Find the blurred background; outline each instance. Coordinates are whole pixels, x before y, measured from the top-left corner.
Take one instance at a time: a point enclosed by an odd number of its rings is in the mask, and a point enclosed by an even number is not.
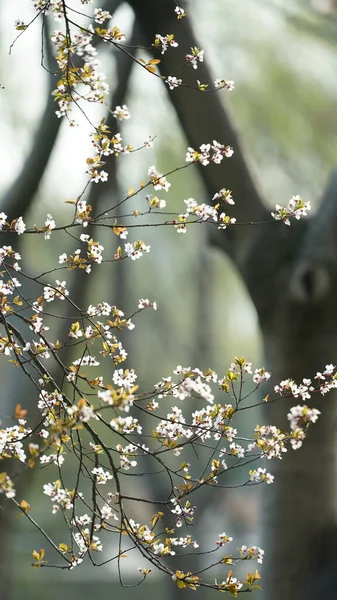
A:
[[[235,80],[235,91],[223,95],[239,134],[246,157],[265,201],[271,206],[287,203],[291,196],[299,193],[316,208],[329,174],[336,164],[337,21],[334,0],[211,0],[194,0],[189,3],[189,16],[215,77]],[[158,312],[146,311],[136,318],[136,331],[123,333],[123,342],[129,354],[127,365],[136,370],[141,388],[149,389],[163,376],[170,375],[176,365],[210,367],[222,375],[235,355],[243,355],[257,367],[263,364],[257,316],[240,279],[225,256],[205,244],[206,236],[202,227],[194,227],[182,236],[170,228],[136,230],[134,238],[151,245],[151,252],[140,260],[112,264],[102,277],[99,270],[90,279],[82,306],[102,300],[118,305],[128,316],[136,310],[139,297],[158,302]],[[17,181],[28,157],[47,101],[48,77],[41,65],[41,25],[37,20],[8,53],[15,35],[14,22],[17,17],[27,22],[34,14],[29,0],[0,3],[1,84],[6,88],[0,91],[0,157],[2,168],[0,183],[0,204]],[[116,184],[113,189],[99,184],[97,193],[104,207],[116,203],[110,198],[124,196],[130,187],[137,188],[152,163],[163,173],[184,163],[187,145],[163,85],[136,67],[132,73],[126,99],[132,118],[122,124],[123,139],[136,147],[149,135],[156,136],[155,147],[118,159]],[[12,600],[31,599],[48,594],[49,598],[89,598],[94,593],[128,599],[135,590],[120,587],[113,564],[100,569],[80,567],[69,573],[51,569],[30,568],[32,550],[43,546],[39,535],[26,520],[12,514],[9,533],[0,528],[1,559],[6,566],[7,581],[0,580],[0,600]],[[84,118],[75,129],[62,122],[51,156],[25,220],[28,226],[44,223],[46,213],[51,213],[58,225],[72,218],[71,208],[63,202],[76,197],[85,183],[86,158],[91,155],[88,123]],[[210,540],[221,530],[234,537],[236,544],[258,544],[257,517],[258,491],[238,489],[219,492],[214,505],[198,505],[200,523],[195,536],[199,542]],[[74,247],[71,239],[53,236],[49,243],[37,246],[35,236],[22,236],[20,251],[37,274],[54,264],[60,254]],[[203,202],[211,202],[205,195],[196,169],[192,167],[170,177],[171,187],[169,194],[164,196],[170,210],[183,213],[185,198],[193,197]],[[0,376],[4,399],[0,405],[1,420],[5,426],[17,402],[18,387],[26,392],[26,382],[18,379],[16,370],[0,362]],[[57,520],[50,515],[50,504],[39,496],[46,475],[42,472],[29,479],[29,501],[53,535],[57,530]],[[153,593],[162,598],[173,598],[179,590],[167,582],[163,589],[161,577],[155,573],[146,583],[135,589],[139,597]],[[127,35],[132,30],[133,14],[128,5],[121,4],[112,21]],[[112,92],[118,80],[114,57],[103,47],[102,61]],[[250,413],[239,426],[245,431],[255,425],[257,416]],[[87,107],[90,118],[96,122],[104,113],[95,107]],[[101,240],[107,252],[114,252],[110,237]],[[39,142],[43,150],[45,141],[42,134]],[[136,563],[131,563],[131,581]]]

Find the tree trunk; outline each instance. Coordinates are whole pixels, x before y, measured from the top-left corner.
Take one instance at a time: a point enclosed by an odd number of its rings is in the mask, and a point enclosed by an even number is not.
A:
[[[337,297],[336,260],[337,178],[332,181],[323,201],[319,216],[287,227],[281,222],[258,227],[235,226],[213,238],[212,242],[229,254],[243,277],[258,313],[263,336],[267,368],[272,371],[274,384],[289,376],[301,383],[302,377],[312,377],[327,364],[337,360],[336,339],[337,328],[334,310]],[[330,393],[327,397],[313,396],[312,403],[322,414],[301,449],[270,465],[270,471],[275,474],[275,484],[265,489],[262,518],[266,562],[263,571],[263,586],[265,600],[317,600],[320,588],[330,578],[332,587],[334,566],[326,547],[334,548],[336,511],[334,434],[336,417],[336,394]],[[223,186],[232,190],[237,207],[232,212],[239,222],[270,220],[270,214],[263,205],[244,160],[235,131],[216,93],[199,93],[180,87],[169,95],[189,144],[195,148],[214,139],[234,146],[235,152],[233,159],[200,171],[209,198]],[[156,33],[174,33],[180,47],[164,54],[160,66],[163,76],[176,75],[190,47],[199,46],[187,19],[176,21],[171,0],[129,0],[147,40],[153,40]],[[300,402],[293,398],[266,406],[265,421],[285,427],[288,408]],[[194,77],[205,84],[214,81],[206,64],[202,63]],[[191,83],[191,69],[179,70],[184,83]]]

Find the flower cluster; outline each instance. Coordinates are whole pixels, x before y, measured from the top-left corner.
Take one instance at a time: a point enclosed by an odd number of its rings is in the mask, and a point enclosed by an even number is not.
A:
[[[55,514],[60,510],[69,510],[73,509],[74,505],[74,491],[69,491],[63,488],[60,480],[43,485],[43,490],[46,495],[50,497],[52,502],[54,503],[52,509],[52,513]]]
[[[120,121],[129,119],[131,116],[131,115],[127,106],[125,104],[122,106],[118,106],[112,111],[112,115],[117,119]]]
[[[178,47],[178,43],[176,42],[174,38],[174,34],[168,34],[164,36],[160,35],[161,34],[156,34],[154,42],[152,46],[161,50],[161,54],[163,54],[167,51],[169,47]]]
[[[51,237],[51,232],[55,229],[56,225],[55,221],[52,216],[53,215],[48,214],[45,222],[44,233],[44,238],[45,240],[49,240]]]
[[[264,550],[257,546],[252,546],[248,547],[244,545],[238,548],[238,549],[242,558],[251,559],[256,559],[259,564],[263,564],[264,554]]]
[[[222,534],[219,534],[219,538],[216,542],[217,547],[221,547],[225,544],[229,543],[233,541],[233,538],[225,534],[227,533],[223,532]]]
[[[66,281],[62,281],[56,280],[56,282],[55,287],[45,286],[44,289],[43,296],[45,301],[47,302],[51,302],[55,300],[55,298],[59,298],[61,300],[65,300],[65,298],[69,295],[69,291],[66,288]]]
[[[250,470],[249,473],[249,477],[251,482],[258,483],[262,481],[267,482],[265,483],[269,484],[273,483],[274,477],[270,473],[266,472],[266,468],[263,468],[259,467],[258,469]]]
[[[58,109],[55,114],[60,118],[68,114],[72,102],[78,102],[82,99],[92,102],[97,102],[102,103],[104,98],[109,93],[109,87],[105,80],[105,75],[99,71],[99,62],[97,58],[97,51],[92,43],[94,31],[89,30],[85,32],[76,32],[71,35],[60,30],[56,30],[50,39],[55,45],[57,53],[55,57],[59,68],[62,74],[57,86],[53,93],[58,104]],[[78,57],[83,66],[77,66],[74,60],[75,57]],[[78,89],[84,85],[87,91],[85,94]]]
[[[308,424],[316,422],[320,414],[320,411],[314,408],[310,409],[307,405],[298,405],[291,408],[289,413],[288,413],[287,417],[290,422],[290,426],[292,433],[292,437],[290,441],[291,444],[294,449],[300,448],[302,444],[305,437],[305,431]]]
[[[73,534],[73,538],[79,550],[79,557],[77,557],[76,564],[83,561],[83,556],[89,551],[100,552],[104,549],[101,542],[97,536],[91,534],[90,530],[87,527],[79,532]],[[71,566],[75,566],[74,561]]]
[[[186,206],[186,212],[179,214],[177,219],[174,219],[173,223],[178,233],[186,233],[188,221],[186,220],[192,215],[197,217],[196,222],[208,221],[209,222],[214,222],[218,224],[218,229],[225,229],[230,224],[235,224],[236,220],[234,217],[230,217],[224,213],[218,213],[219,205],[214,206],[203,203],[199,204],[195,199],[191,198],[184,200]]]
[[[206,166],[210,163],[220,164],[224,157],[230,158],[233,155],[234,151],[230,146],[225,146],[221,144],[214,139],[212,143],[202,144],[199,149],[199,152],[190,147],[188,147],[186,155],[186,162],[191,163],[199,162],[202,166]]]
[[[232,197],[232,192],[226,188],[222,188],[212,198],[213,202],[220,201],[222,201],[227,204],[233,205],[236,203],[235,202]]]
[[[6,230],[13,231],[14,231],[19,235],[23,234],[26,230],[26,226],[21,216],[16,219],[14,219],[11,223],[7,223],[7,216],[4,212],[0,212],[0,231],[3,230],[4,226],[6,227]]]
[[[101,264],[103,260],[102,251],[103,253],[104,248],[98,241],[94,241],[89,235],[85,234],[81,234],[80,239],[82,242],[87,244],[87,249],[86,258],[81,256],[81,249],[77,249],[69,256],[65,253],[59,256],[59,264],[66,264],[68,269],[72,270],[76,268],[83,269],[87,274],[91,274],[91,267],[92,263]]]
[[[151,302],[147,299],[140,299],[139,301],[138,308],[142,310],[142,309],[147,308],[152,308],[153,310],[157,310],[157,301]]]
[[[6,473],[2,472],[1,474],[0,472],[0,494],[4,493],[7,498],[11,499],[15,498],[15,493],[16,495],[14,484],[12,480]]]
[[[9,458],[16,458],[22,462],[26,462],[26,454],[21,440],[25,439],[30,435],[32,431],[29,427],[25,427],[26,421],[22,419],[19,419],[19,424],[4,429],[0,429],[0,459]]]
[[[282,381],[274,387],[275,393],[282,395],[290,395],[295,398],[299,398],[305,401],[310,399],[313,392],[318,390],[323,396],[331,390],[337,387],[337,378],[336,367],[331,364],[325,366],[323,373],[317,372],[314,378],[317,382],[316,386],[312,379],[306,378],[303,379],[301,384],[297,384],[293,379],[287,379]]]
[[[146,200],[148,204],[150,210],[155,209],[162,209],[166,207],[166,201],[164,200],[158,199],[158,197],[156,196],[147,195],[146,198]]]
[[[109,128],[104,123],[104,118],[97,127],[95,132],[91,136],[92,145],[97,155],[95,158],[87,158],[86,162],[90,166],[87,172],[91,175],[91,179],[97,183],[99,181],[107,181],[107,175],[99,176],[97,175],[100,173],[99,169],[106,163],[102,160],[102,157],[106,157],[111,155],[118,156],[121,154],[128,154],[133,151],[132,145],[122,145],[123,139],[121,133],[112,134]],[[117,120],[126,120],[131,118],[128,108],[124,104],[123,107],[117,106],[112,114]],[[145,142],[143,146],[147,146]]]
[[[76,216],[75,220],[76,222],[82,224],[84,228],[85,227],[87,226],[91,218],[90,214],[92,209],[90,205],[87,205],[86,201],[82,200],[78,200],[76,204]]]
[[[282,454],[287,451],[285,443],[286,438],[286,434],[280,431],[277,427],[269,425],[265,425],[259,426],[258,424],[255,428],[255,436],[256,442],[252,443],[249,448],[252,450],[259,449],[264,457],[269,459],[274,458],[282,459]]]
[[[169,87],[170,90],[172,90],[182,85],[182,79],[178,78],[174,76],[168,76],[166,80],[165,78],[165,83],[167,83]]]
[[[94,10],[94,14],[95,22],[101,24],[102,24],[107,20],[111,19],[112,18],[111,14],[107,11],[100,8],[95,8]]]
[[[122,470],[128,471],[129,469],[137,466],[137,461],[133,458],[137,455],[138,447],[133,444],[129,444],[123,448],[121,444],[117,444],[116,449],[120,456],[120,466]]]
[[[290,225],[290,219],[294,218],[298,220],[302,217],[307,215],[307,211],[311,210],[310,201],[305,201],[298,195],[292,197],[286,206],[282,206],[277,204],[275,208],[275,212],[270,213],[275,220],[282,220],[286,225]]]
[[[150,177],[150,181],[152,184],[155,191],[163,190],[167,192],[168,192],[171,185],[167,180],[165,176],[157,170],[155,166],[150,166],[148,170],[148,174]]]
[[[134,261],[142,257],[144,253],[149,253],[150,251],[151,246],[150,245],[146,245],[143,241],[139,240],[138,241],[131,243],[126,243],[124,246],[125,253],[127,257]]]
[[[229,89],[227,90],[232,91],[234,88],[234,81],[230,80],[220,79],[216,79],[214,82],[214,86],[219,89],[224,88]]]
[[[192,47],[191,50],[191,54],[188,54],[185,56],[186,64],[192,65],[193,69],[197,69],[198,67],[198,62],[203,62],[204,58],[204,50],[202,50],[197,47]]]
[[[187,15],[184,9],[178,6],[176,6],[175,11],[176,15],[177,13],[177,18],[180,19]]]
[[[139,423],[138,419],[131,417],[133,416],[123,417],[119,416],[114,418],[110,421],[110,425],[112,429],[120,433],[128,434],[133,433],[142,434],[142,427]]]
[[[107,483],[107,481],[111,480],[113,477],[109,472],[110,471],[106,471],[101,467],[96,467],[90,472],[95,476],[95,480],[96,484],[100,484],[103,485]]]

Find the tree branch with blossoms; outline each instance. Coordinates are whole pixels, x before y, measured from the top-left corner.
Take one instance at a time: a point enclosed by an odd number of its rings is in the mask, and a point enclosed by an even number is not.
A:
[[[122,366],[129,356],[119,339],[120,331],[134,329],[134,318],[144,310],[157,310],[157,303],[143,297],[134,302],[134,313],[127,315],[107,300],[85,306],[74,300],[59,272],[79,270],[86,277],[109,262],[137,260],[152,250],[145,240],[126,241],[130,229],[167,226],[183,234],[191,225],[207,223],[222,231],[244,224],[224,211],[234,203],[232,191],[224,187],[215,192],[208,204],[187,198],[181,213],[165,212],[166,204],[156,193],[168,193],[172,184],[166,178],[194,165],[215,168],[230,159],[235,151],[230,144],[207,140],[196,149],[188,146],[183,164],[164,174],[151,164],[144,181],[103,211],[88,202],[90,186],[108,181],[108,171],[103,168],[111,156],[115,159],[150,147],[154,140],[150,137],[138,148],[124,142],[121,132],[112,132],[111,117],[123,121],[131,117],[127,104],[109,107],[110,118],[92,126],[91,144],[94,155],[86,158],[87,183],[75,200],[65,200],[73,209],[73,215],[60,226],[49,213],[41,226],[27,226],[22,215],[10,219],[5,212],[0,212],[0,234],[13,239],[13,244],[0,247],[1,278],[0,283],[0,354],[25,373],[35,386],[39,419],[32,424],[24,406],[16,405],[15,423],[0,429],[0,457],[21,464],[23,469],[49,472],[41,492],[51,500],[51,512],[60,522],[56,540],[29,512],[32,507],[25,498],[17,499],[14,479],[5,470],[0,475],[0,492],[24,514],[56,553],[59,562],[52,563],[45,548],[33,551],[34,566],[72,569],[87,559],[96,567],[113,561],[118,563],[119,579],[124,586],[121,559],[136,550],[140,560],[138,585],[156,568],[171,578],[179,588],[209,588],[234,595],[258,587],[260,573],[255,569],[240,581],[232,571],[242,560],[262,563],[264,551],[257,546],[242,546],[232,551],[232,537],[220,531],[212,546],[201,547],[190,532],[197,513],[198,492],[204,488],[211,497],[214,489],[225,487],[229,471],[240,468],[242,487],[273,483],[273,475],[263,466],[269,458],[281,460],[288,449],[298,450],[320,411],[295,402],[308,400],[314,392],[324,394],[337,386],[336,368],[328,364],[323,373],[317,373],[315,383],[308,379],[299,384],[287,379],[275,387],[275,397],[249,403],[271,375],[262,368],[254,369],[245,358],[236,358],[224,375],[208,370],[178,366],[172,375],[159,379],[148,391],[138,388],[136,371]],[[162,78],[174,94],[177,86],[202,94],[206,84],[183,84],[179,74],[163,76],[155,71],[160,59],[141,60],[131,54],[117,25],[110,28],[111,14],[104,9],[95,8],[92,17],[96,24],[110,23],[104,28],[74,22],[75,15],[86,18],[81,10],[75,11],[63,0],[33,0],[34,9],[44,17],[50,13],[63,28],[52,33],[60,79],[52,92],[57,104],[57,118],[66,118],[72,127],[76,121],[68,116],[71,110],[86,118],[84,102],[104,104],[110,90],[100,70],[93,39],[108,43],[153,76]],[[59,235],[61,249],[63,236],[72,235],[74,250],[60,254],[45,271],[33,274],[20,266],[21,257],[14,246],[19,235],[35,235],[38,243]],[[249,439],[241,437],[235,425],[238,413],[267,402],[281,402],[284,397],[294,398],[295,404],[286,415],[290,427],[283,431],[274,425],[256,425]],[[285,207],[278,206],[267,220],[289,222],[304,216],[311,205],[295,195]],[[135,496],[133,487],[145,475],[162,481],[159,497]],[[148,47],[164,53],[174,52],[177,45],[174,34],[157,34]],[[193,45],[180,68],[197,70],[205,53]],[[184,571],[185,555],[205,556],[205,568]],[[95,233],[104,228],[110,230],[112,243],[107,256]],[[21,291],[23,280],[29,280],[37,290],[33,299]],[[185,19],[185,10],[172,1],[172,10],[179,23]],[[220,78],[214,84],[214,91],[233,88],[232,82]],[[55,335],[60,318],[67,324],[66,336],[60,339]],[[74,467],[70,482],[63,465],[70,456]],[[112,538],[113,554],[97,558]],[[185,459],[191,449],[197,458],[192,462]],[[29,27],[20,21],[16,29],[24,31]],[[223,572],[220,583],[213,573]],[[67,348],[67,363],[61,352]]]

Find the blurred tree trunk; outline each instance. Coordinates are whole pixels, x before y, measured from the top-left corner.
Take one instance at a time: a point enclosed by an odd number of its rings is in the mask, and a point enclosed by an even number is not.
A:
[[[257,310],[264,341],[267,367],[272,371],[275,383],[289,377],[299,380],[312,376],[326,364],[337,360],[336,339],[337,328],[334,310],[337,299],[336,261],[337,257],[337,178],[334,178],[324,197],[319,216],[287,227],[281,223],[251,227],[239,225],[217,235],[212,241],[229,255],[240,272]],[[317,557],[317,540],[329,538],[329,531],[333,530],[336,516],[335,469],[335,450],[336,395],[331,393],[326,397],[314,397],[313,403],[322,413],[318,422],[311,430],[303,448],[270,466],[275,476],[275,484],[265,489],[262,510],[263,535],[266,560],[263,576],[264,597],[269,600],[301,600],[317,598],[317,578],[326,572],[326,560]],[[190,145],[195,148],[214,139],[234,147],[235,155],[218,166],[201,167],[200,173],[210,201],[214,193],[223,187],[231,188],[237,207],[231,212],[239,223],[270,220],[270,214],[265,207],[250,175],[232,124],[217,93],[198,93],[185,88],[172,90],[169,96]],[[164,54],[160,66],[162,75],[176,75],[191,47],[199,46],[187,19],[177,21],[172,0],[129,0],[147,40],[152,41],[156,33],[174,33],[180,47]],[[267,422],[285,426],[287,409],[298,402],[293,398],[266,407],[265,418]],[[210,74],[206,63],[202,63],[196,73],[186,68],[178,72],[184,83],[193,83],[197,77],[202,83],[211,84],[215,77]]]

